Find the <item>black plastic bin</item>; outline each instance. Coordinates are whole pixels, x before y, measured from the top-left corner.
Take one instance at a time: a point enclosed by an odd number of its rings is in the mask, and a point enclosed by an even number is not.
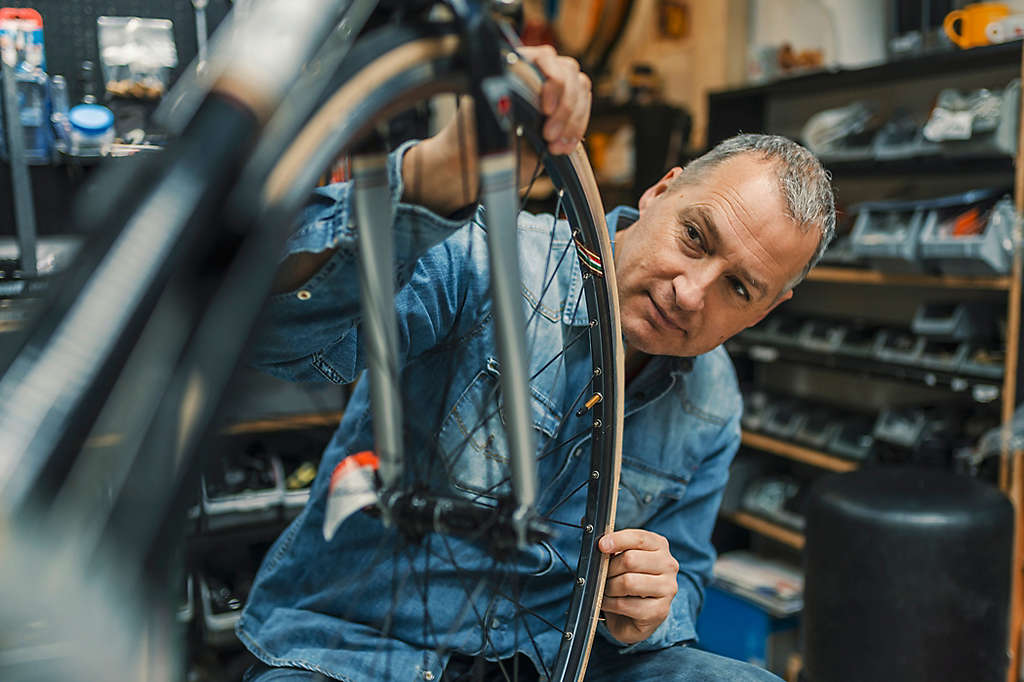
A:
[[[803,629],[804,678],[808,682],[1005,682],[1008,663],[1007,653],[1013,525],[1013,506],[998,489],[973,479],[936,470],[896,467],[869,469],[823,477],[814,484],[807,503]]]

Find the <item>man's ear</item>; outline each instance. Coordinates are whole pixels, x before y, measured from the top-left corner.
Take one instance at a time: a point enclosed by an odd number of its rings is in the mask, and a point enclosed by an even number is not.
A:
[[[786,293],[782,295],[763,313],[752,323],[747,327],[752,327],[759,323],[780,304],[792,298],[793,294],[793,290],[789,289]]]
[[[682,173],[682,169],[677,166],[671,169],[656,183],[647,189],[641,197],[638,204],[638,208],[641,212],[645,210],[652,200],[664,193],[669,187],[672,181]]]

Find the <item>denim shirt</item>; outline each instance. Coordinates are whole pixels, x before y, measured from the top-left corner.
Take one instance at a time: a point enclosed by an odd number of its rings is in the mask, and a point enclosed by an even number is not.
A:
[[[360,382],[324,455],[306,507],[276,541],[264,559],[236,630],[242,642],[265,664],[313,670],[344,681],[439,680],[450,651],[502,659],[521,651],[542,671],[537,652],[550,661],[562,638],[529,612],[554,623],[562,623],[575,577],[563,561],[579,538],[572,531],[520,554],[505,575],[495,576],[494,561],[467,541],[431,534],[416,547],[395,551],[394,536],[370,515],[360,512],[346,519],[330,542],[321,533],[330,474],[344,456],[373,447],[367,380]],[[487,290],[486,235],[481,208],[471,220],[445,220],[421,207],[401,203],[401,158],[406,144],[388,159],[393,203],[402,400],[406,418],[406,455],[444,463],[454,493],[473,496],[502,482],[507,451],[500,413],[492,406],[501,369],[496,355]],[[627,388],[617,528],[644,528],[665,536],[680,567],[670,615],[647,640],[627,646],[615,641],[602,623],[598,632],[627,653],[661,648],[696,639],[694,625],[715,555],[710,538],[731,461],[739,445],[740,398],[732,363],[721,347],[695,358],[654,357]],[[586,492],[572,493],[589,475],[586,418],[576,418],[573,404],[590,374],[589,353],[578,343],[546,368],[550,356],[583,330],[590,320],[580,298],[582,281],[567,222],[522,212],[519,222],[524,305],[535,352],[531,352],[531,409],[538,451],[568,440],[567,454],[539,459],[539,510],[548,509],[568,496],[552,518],[576,524],[584,513]],[[349,183],[319,189],[286,252],[338,250],[299,290],[275,295],[268,305],[267,322],[253,348],[254,364],[276,375],[298,381],[351,382],[364,367],[355,258],[358,229],[353,223]],[[477,579],[493,581],[505,595],[513,584],[528,612],[488,590],[472,591]],[[617,209],[609,218],[610,229],[636,219],[634,209]],[[422,605],[429,597],[431,624],[424,622]],[[458,574],[445,567],[452,555],[459,560]],[[385,620],[390,619],[390,637],[380,634]],[[474,577],[467,588],[459,576]],[[429,565],[429,584],[420,574]],[[473,431],[482,414],[483,428]]]

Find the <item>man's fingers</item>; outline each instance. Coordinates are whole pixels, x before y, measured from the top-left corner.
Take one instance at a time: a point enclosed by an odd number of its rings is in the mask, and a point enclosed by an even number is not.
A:
[[[580,94],[578,106],[572,111],[568,122],[566,126],[566,131],[571,131],[572,137],[576,140],[581,139],[586,131],[587,126],[589,122],[589,118],[591,107],[591,85],[589,77],[584,73],[577,74],[578,86]]]
[[[541,93],[541,110],[546,116],[550,116],[556,110],[563,87],[561,83],[552,82],[552,73],[557,63],[557,53],[551,45],[541,45],[539,46],[523,46],[518,48],[518,52],[526,59],[536,65],[546,77]]]
[[[627,573],[610,579],[606,582],[605,597],[674,597],[678,589],[677,584],[674,579],[669,579],[664,575],[655,575],[639,573]]]
[[[657,619],[664,620],[667,609],[663,599],[652,599],[637,597],[605,597],[600,608],[605,612],[624,616],[639,621],[645,621]]]
[[[625,529],[608,534],[601,538],[599,545],[601,551],[611,554],[631,549],[650,551],[667,550],[669,547],[667,539],[656,533],[640,529]]]
[[[638,573],[654,575],[670,574],[674,577],[678,570],[678,562],[668,552],[636,550],[628,550],[613,557],[609,563],[608,574],[609,578],[630,573]]]

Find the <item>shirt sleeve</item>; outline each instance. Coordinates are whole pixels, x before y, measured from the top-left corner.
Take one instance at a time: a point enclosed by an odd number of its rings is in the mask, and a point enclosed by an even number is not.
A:
[[[298,253],[338,249],[320,269],[298,288],[269,297],[260,327],[249,347],[249,362],[258,368],[290,380],[352,382],[364,366],[359,330],[361,312],[357,258],[359,228],[354,219],[352,182],[344,182],[317,189],[302,215],[298,227],[287,241],[283,257]],[[406,357],[420,352],[436,340],[455,313],[453,304],[467,300],[455,290],[466,285],[465,278],[452,277],[462,269],[458,244],[444,245],[444,241],[464,227],[473,215],[472,209],[452,218],[443,218],[420,206],[399,202],[403,189],[401,166],[403,155],[414,144],[408,141],[388,156],[388,174],[394,233],[396,304],[399,314],[400,353]],[[479,238],[472,235],[464,235],[464,243]]]
[[[611,642],[621,647],[620,652],[624,654],[656,650],[697,639],[695,624],[704,599],[704,587],[710,578],[716,555],[711,538],[728,475],[729,466],[740,445],[740,414],[736,413],[723,427],[709,449],[709,453],[695,472],[682,499],[668,508],[663,510],[650,522],[644,525],[644,529],[663,535],[669,542],[671,552],[680,564],[677,576],[678,591],[672,602],[668,617],[647,639],[628,645],[619,642],[611,634],[603,622],[599,623],[598,631]]]

